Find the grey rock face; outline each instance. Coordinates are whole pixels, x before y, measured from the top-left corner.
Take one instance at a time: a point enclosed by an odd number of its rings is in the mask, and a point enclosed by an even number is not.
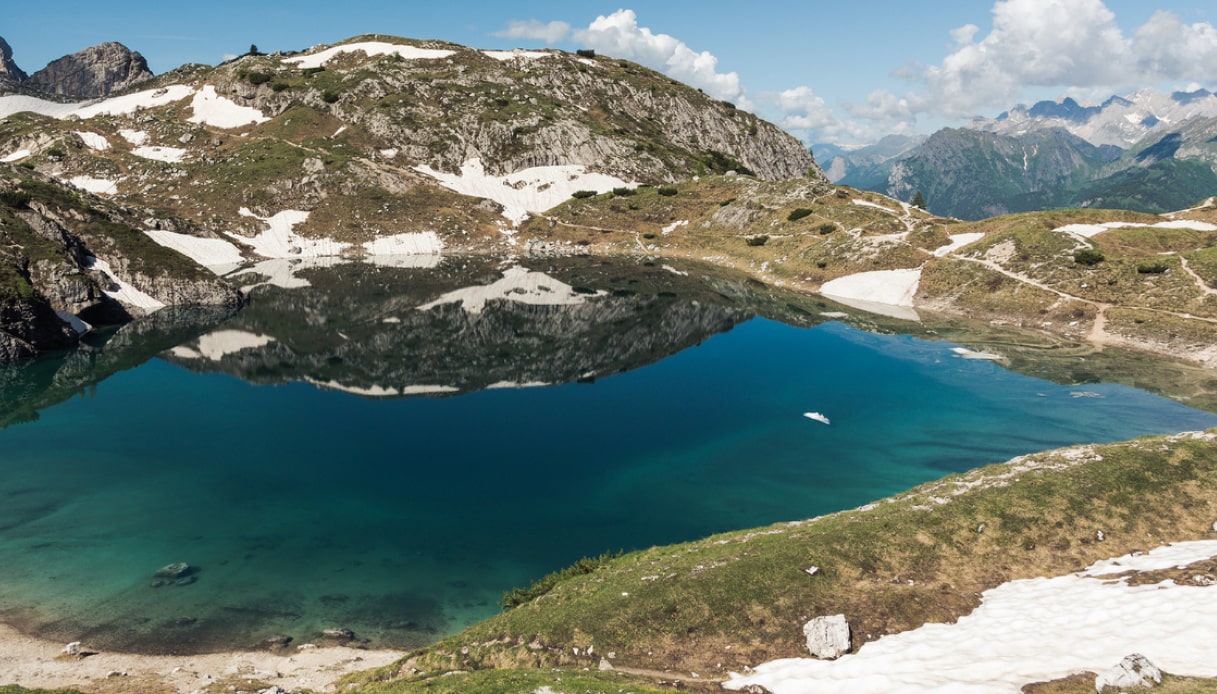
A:
[[[1096,691],[1101,693],[1108,687],[1119,690],[1130,688],[1150,688],[1162,682],[1162,672],[1142,654],[1131,654],[1123,659],[1120,664],[1096,678]]]
[[[804,625],[803,630],[807,640],[807,648],[813,657],[825,659],[835,659],[850,651],[850,629],[844,615],[834,615],[815,618]]]
[[[25,85],[50,93],[77,98],[93,98],[102,97],[153,77],[144,58],[121,44],[113,42],[107,42],[55,60],[29,77]]]
[[[0,38],[0,78],[7,78],[12,81],[18,83],[25,81],[27,77],[26,73],[19,68],[12,59],[12,49],[3,38]]]

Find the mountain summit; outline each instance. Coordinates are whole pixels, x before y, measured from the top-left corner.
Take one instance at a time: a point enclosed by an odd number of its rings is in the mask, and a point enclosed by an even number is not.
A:
[[[76,99],[101,98],[154,77],[142,55],[117,42],[106,42],[57,59],[32,75],[28,75],[13,61],[11,47],[0,37],[0,93],[8,91],[41,93]]]

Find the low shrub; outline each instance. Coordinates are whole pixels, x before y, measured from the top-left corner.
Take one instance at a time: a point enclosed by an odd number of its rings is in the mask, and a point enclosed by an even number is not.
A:
[[[617,197],[626,197],[635,195],[637,191],[635,189],[627,187],[618,187],[612,189],[613,195]]]
[[[660,196],[668,196],[666,197],[676,196],[678,193],[678,189],[674,186],[661,186],[656,190]]]
[[[788,221],[796,221],[804,218],[812,214],[813,210],[805,208],[796,208],[795,210],[791,211],[787,217]]]
[[[589,49],[580,49],[575,52],[579,57],[588,58],[595,58],[596,54],[595,50]]]
[[[340,97],[340,94],[336,92],[326,90],[322,95],[322,100],[327,103],[334,103],[338,101]]]
[[[263,72],[251,72],[246,75],[247,81],[254,85],[261,85],[269,82],[275,77],[272,74]]]
[[[819,225],[818,230],[821,235],[825,235],[833,233],[837,228],[835,224],[830,222],[826,222]]]
[[[1095,249],[1088,248],[1079,250],[1074,253],[1074,261],[1079,264],[1089,266],[1093,266],[1104,261],[1105,257],[1103,253]]]
[[[746,242],[748,246],[757,247],[765,245],[769,241],[769,236],[765,235],[760,235],[747,238]]]
[[[276,82],[271,85],[271,89],[275,92],[281,92],[289,88],[290,85],[284,82]]]
[[[1159,260],[1154,260],[1138,264],[1137,269],[1138,273],[1143,274],[1161,274],[1167,271],[1170,268],[1166,262]]]
[[[21,209],[28,207],[32,197],[27,191],[5,191],[0,193],[0,202],[12,208]]]
[[[311,67],[303,69],[302,74],[306,77],[310,77],[325,71],[327,69],[323,67]]]
[[[579,199],[585,199],[593,197],[598,193],[592,190],[578,190],[572,193],[572,198]]]

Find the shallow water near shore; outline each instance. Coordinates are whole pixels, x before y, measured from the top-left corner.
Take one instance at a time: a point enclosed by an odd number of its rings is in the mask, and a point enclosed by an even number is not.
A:
[[[950,343],[868,333],[832,321],[808,329],[738,315],[697,338],[702,344],[624,373],[541,387],[477,389],[448,396],[371,399],[274,375],[294,368],[282,354],[245,352],[225,362],[247,380],[167,354],[111,376],[79,396],[42,410],[35,421],[0,429],[0,619],[37,635],[114,649],[181,653],[250,647],[272,633],[320,643],[323,628],[348,628],[374,646],[419,646],[496,612],[500,594],[587,555],[694,539],[711,533],[803,518],[856,506],[947,474],[1062,445],[1217,426],[1217,416],[1119,384],[1063,386],[1013,373],[990,361],[961,359]],[[154,571],[175,561],[198,567],[186,584],[155,586]],[[247,334],[270,329],[274,321],[253,310],[236,320]],[[827,414],[830,426],[805,418],[809,410]],[[333,382],[338,376],[320,372],[310,379]]]

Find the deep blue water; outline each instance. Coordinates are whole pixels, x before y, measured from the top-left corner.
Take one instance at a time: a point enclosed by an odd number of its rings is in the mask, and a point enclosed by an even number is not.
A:
[[[183,651],[247,645],[279,631],[309,642],[325,627],[345,626],[378,644],[418,645],[495,612],[501,593],[590,554],[693,539],[718,531],[810,517],[862,504],[952,472],[1063,445],[1217,426],[1217,417],[1129,387],[1106,384],[1066,387],[1012,373],[991,362],[958,359],[949,343],[864,333],[834,322],[804,330],[757,318],[653,365],[590,383],[485,391],[453,397],[371,400],[302,383],[256,386],[222,373],[195,373],[159,359],[114,375],[89,394],[43,410],[37,421],[0,430],[0,618],[47,636],[149,650]],[[192,585],[151,588],[151,572],[176,560],[201,567]],[[830,427],[800,416],[812,409],[832,418]]]

